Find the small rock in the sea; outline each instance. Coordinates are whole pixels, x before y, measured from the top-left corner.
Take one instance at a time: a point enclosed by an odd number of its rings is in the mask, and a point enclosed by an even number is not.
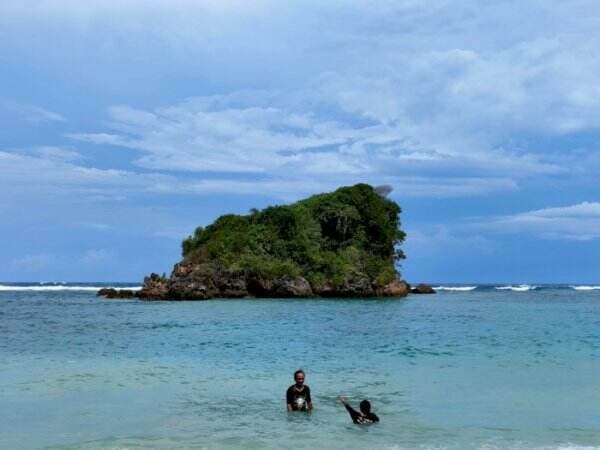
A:
[[[416,294],[433,294],[436,292],[431,286],[421,283],[411,289],[411,293]]]
[[[137,295],[133,290],[127,289],[119,289],[119,290],[112,288],[103,288],[98,291],[97,296],[103,296],[108,299],[127,298],[133,298]]]
[[[116,294],[116,289],[112,288],[103,288],[99,290],[98,289],[97,296],[104,296],[108,297],[108,295],[114,295],[115,292]]]

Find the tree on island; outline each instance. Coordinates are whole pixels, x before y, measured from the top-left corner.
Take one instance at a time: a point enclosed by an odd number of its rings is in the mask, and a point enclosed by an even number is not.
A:
[[[230,270],[242,270],[251,275],[262,277],[274,277],[287,275],[304,276],[312,285],[327,279],[339,284],[356,274],[366,274],[380,285],[385,285],[396,277],[395,262],[405,257],[398,245],[405,239],[405,234],[400,228],[399,214],[402,210],[396,203],[383,197],[389,193],[387,189],[381,195],[368,184],[359,184],[354,186],[341,188],[332,193],[320,194],[290,205],[273,206],[260,211],[253,210],[251,215],[223,215],[206,228],[200,227],[182,243],[184,260],[200,263],[215,262]]]
[[[387,185],[375,188],[367,184],[359,184],[340,188],[333,192],[316,195],[289,205],[272,206],[261,210],[252,209],[249,215],[225,214],[206,227],[199,227],[182,244],[183,259],[175,267],[169,279],[154,274],[146,278],[139,296],[143,298],[197,299],[216,297],[264,296],[271,297],[407,295],[408,286],[400,280],[396,264],[406,256],[399,247],[406,237],[400,226],[400,207],[386,196],[392,191]]]

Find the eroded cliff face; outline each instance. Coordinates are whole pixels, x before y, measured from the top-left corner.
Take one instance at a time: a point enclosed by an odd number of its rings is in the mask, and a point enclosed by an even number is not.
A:
[[[384,296],[405,297],[410,291],[410,286],[404,281],[396,279],[384,286],[375,286],[367,279],[363,277],[346,280],[343,284],[335,286],[328,283],[312,285],[304,277],[284,275],[276,278],[261,278],[241,272],[230,271],[216,268],[206,264],[182,263],[176,265],[170,277],[163,277],[156,274],[152,274],[144,279],[143,288],[135,294],[138,298],[152,300],[201,300],[213,298],[241,298],[246,297],[275,298],[332,297],[380,297]]]

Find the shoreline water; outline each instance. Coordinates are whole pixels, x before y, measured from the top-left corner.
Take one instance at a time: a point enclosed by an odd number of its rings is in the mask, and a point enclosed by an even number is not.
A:
[[[389,299],[218,300],[180,303],[100,300],[91,291],[0,291],[0,400],[6,412],[0,425],[0,448],[23,449],[48,448],[282,448],[292,444],[299,448],[382,448],[517,449],[594,448],[600,444],[600,429],[595,418],[600,398],[597,382],[600,371],[599,292],[563,288],[520,291],[499,290],[445,291],[433,296],[413,296],[400,302]],[[315,413],[309,417],[289,416],[284,412],[284,393],[295,369],[304,368],[315,400]],[[382,422],[368,431],[353,426],[334,398],[343,393],[353,403],[369,397]]]
[[[445,283],[433,282],[435,283],[427,283],[437,291],[460,292],[464,292],[488,290],[509,290],[517,292],[523,292],[535,290],[564,289],[569,289],[579,291],[600,291],[600,283],[454,283]],[[105,288],[137,290],[143,288],[139,282],[98,282],[94,281],[80,282],[10,282],[4,281],[0,283],[0,292],[21,291],[96,291]]]

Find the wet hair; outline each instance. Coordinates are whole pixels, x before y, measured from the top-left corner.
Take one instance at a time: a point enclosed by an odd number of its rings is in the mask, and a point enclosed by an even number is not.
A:
[[[364,400],[360,402],[360,409],[362,413],[366,414],[370,413],[371,409],[371,405],[369,401],[368,400]]]
[[[297,376],[300,374],[305,375],[304,371],[301,369],[300,369],[294,372],[294,380],[296,380]]]

